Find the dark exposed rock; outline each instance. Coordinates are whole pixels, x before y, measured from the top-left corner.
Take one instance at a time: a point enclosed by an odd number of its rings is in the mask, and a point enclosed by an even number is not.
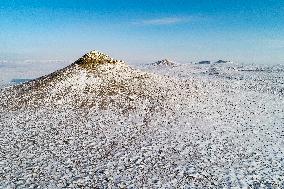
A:
[[[219,61],[214,62],[218,64],[221,63],[227,63],[231,61],[217,60]]]
[[[201,61],[197,63],[195,64],[210,64],[212,62],[208,61]]]
[[[73,63],[89,69],[93,69],[99,65],[102,64],[111,64],[124,63],[124,62],[120,60],[116,60],[112,58],[105,54],[101,53],[97,51],[91,51],[80,58],[75,62]]]

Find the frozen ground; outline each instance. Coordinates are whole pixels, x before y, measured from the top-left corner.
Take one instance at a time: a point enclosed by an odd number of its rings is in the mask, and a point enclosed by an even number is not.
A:
[[[283,96],[284,80],[283,66],[265,67],[230,64],[206,65],[183,65],[139,66],[140,71],[119,62],[114,64],[102,64],[94,66],[74,65],[52,75],[24,85],[4,90],[1,94],[0,120],[0,188],[96,188],[255,188],[284,188],[284,100]]]

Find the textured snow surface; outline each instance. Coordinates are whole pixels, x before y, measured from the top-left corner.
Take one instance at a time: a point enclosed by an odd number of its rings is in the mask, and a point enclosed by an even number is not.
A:
[[[104,64],[97,66],[95,70],[89,70],[76,64],[50,75],[22,85],[4,89],[0,94],[0,188],[144,188],[284,188],[284,107],[283,90],[284,76],[282,68],[247,66],[231,64],[205,65],[182,64],[173,66],[141,66],[137,69],[133,69],[121,62],[114,64]]]

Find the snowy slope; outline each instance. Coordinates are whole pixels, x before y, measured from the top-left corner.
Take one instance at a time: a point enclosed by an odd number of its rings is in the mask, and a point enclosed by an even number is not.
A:
[[[0,136],[1,140],[0,151],[0,188],[23,188],[34,187],[60,188],[64,187],[75,188],[188,188],[241,188],[256,187],[279,188],[284,187],[284,145],[283,141],[284,105],[282,89],[283,74],[281,70],[262,73],[247,71],[239,65],[205,65],[149,66],[133,69],[123,62],[114,60],[102,53],[92,52],[85,55],[73,64],[52,74],[24,84],[6,89],[1,91],[0,122]]]

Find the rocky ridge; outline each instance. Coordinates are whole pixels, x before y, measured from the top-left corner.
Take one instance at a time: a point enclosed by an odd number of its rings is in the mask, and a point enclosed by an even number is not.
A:
[[[112,58],[105,54],[98,51],[92,51],[81,57],[81,58],[74,62],[74,64],[77,64],[86,68],[93,69],[97,67],[98,65],[103,64],[125,64],[125,62],[120,60],[116,60]]]

